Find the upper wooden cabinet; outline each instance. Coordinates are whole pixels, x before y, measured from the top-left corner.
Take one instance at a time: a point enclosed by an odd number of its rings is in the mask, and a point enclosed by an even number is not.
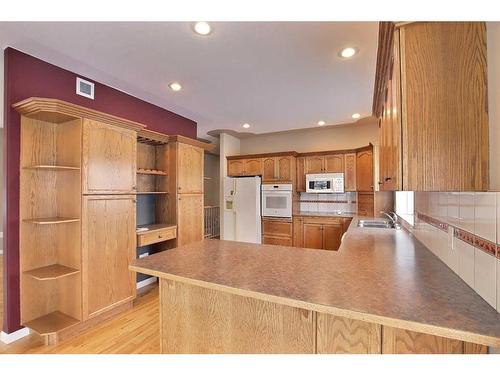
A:
[[[416,22],[404,24],[394,31],[390,23],[381,23],[374,105],[374,114],[380,117],[380,171],[379,182],[381,190],[450,191],[487,190],[489,185],[486,43],[486,27],[484,22]]]
[[[201,148],[180,142],[176,144],[178,148],[177,159],[177,185],[178,193],[203,193],[204,150]]]
[[[356,160],[356,179],[357,191],[364,192],[370,192],[374,190],[373,173],[373,152],[370,148],[370,150],[366,150],[360,151],[355,154]]]
[[[84,119],[83,124],[82,163],[82,172],[83,194],[125,194],[135,193],[136,189],[136,155],[137,135],[136,131],[131,130],[110,125],[96,120]]]
[[[334,153],[336,154],[316,155],[306,156],[305,166],[306,174],[323,173],[344,173],[344,153]]]
[[[344,182],[344,187],[345,191],[356,191],[357,186],[356,185],[356,153],[346,153],[344,159],[345,159]]]
[[[305,160],[305,173],[308,174],[324,173],[324,156],[320,155],[321,156],[307,156]]]
[[[305,192],[306,190],[306,186],[305,165],[305,157],[298,157],[296,160],[296,191],[299,192]]]
[[[252,158],[248,159],[244,159],[228,160],[228,176],[253,176],[262,174],[262,159],[258,158]]]
[[[263,181],[273,181],[277,179],[276,164],[276,158],[272,157],[262,158],[262,177]]]

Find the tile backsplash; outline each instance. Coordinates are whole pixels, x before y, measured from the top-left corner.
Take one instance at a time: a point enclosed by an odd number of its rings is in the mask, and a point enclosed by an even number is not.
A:
[[[317,212],[348,212],[353,213],[357,211],[357,192],[347,192],[345,193],[300,193],[299,206],[300,211]]]
[[[500,312],[500,192],[414,192],[415,221],[414,226],[409,228],[413,235],[427,247],[458,275],[486,301]]]

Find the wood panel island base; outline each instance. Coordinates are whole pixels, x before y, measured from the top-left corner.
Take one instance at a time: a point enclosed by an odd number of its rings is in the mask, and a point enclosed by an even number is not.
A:
[[[404,231],[365,230],[351,225],[338,252],[271,245],[260,245],[229,241],[205,240],[132,261],[131,270],[160,277],[160,331],[162,353],[438,353],[487,353],[487,346],[500,347],[500,315],[476,294],[421,244]]]

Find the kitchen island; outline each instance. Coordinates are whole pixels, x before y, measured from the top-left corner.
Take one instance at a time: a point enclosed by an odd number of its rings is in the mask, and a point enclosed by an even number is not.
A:
[[[133,261],[131,270],[160,277],[160,311],[161,347],[163,353],[484,353],[488,346],[500,347],[500,315],[436,257],[405,230],[375,229],[358,228],[355,217],[338,252],[217,240],[204,240]]]

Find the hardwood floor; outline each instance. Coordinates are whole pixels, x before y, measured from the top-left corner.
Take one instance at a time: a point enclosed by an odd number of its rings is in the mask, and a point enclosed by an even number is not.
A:
[[[40,337],[36,334],[31,334],[27,337],[9,345],[0,343],[0,353],[17,354],[25,353],[34,354],[40,353],[59,354],[160,354],[158,288],[156,283],[154,286],[144,288],[138,292],[138,297],[135,301],[132,309],[110,320],[104,322],[78,336],[61,342],[53,346],[44,346]]]

